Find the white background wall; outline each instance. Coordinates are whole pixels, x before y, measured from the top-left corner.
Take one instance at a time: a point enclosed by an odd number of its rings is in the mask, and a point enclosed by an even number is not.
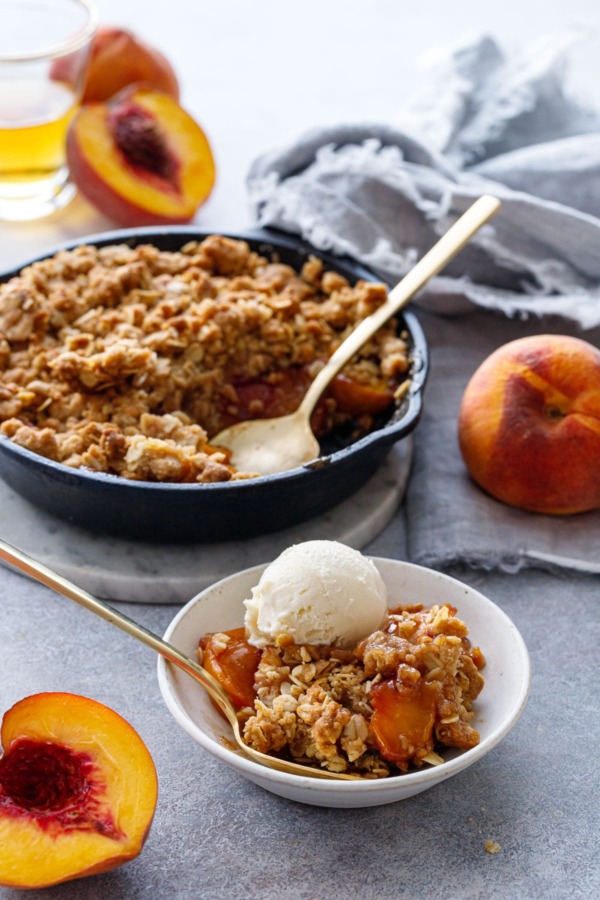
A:
[[[508,47],[525,47],[542,36],[577,25],[587,29],[590,35],[576,46],[569,71],[573,90],[600,103],[600,9],[596,0],[495,0],[429,0],[423,3],[394,0],[262,0],[153,0],[97,0],[103,24],[127,26],[168,55],[181,80],[183,105],[202,124],[212,144],[218,166],[218,181],[210,201],[198,212],[197,221],[204,229],[241,229],[250,223],[243,180],[252,159],[266,150],[288,142],[313,126],[350,121],[392,122],[401,106],[416,93],[424,78],[421,60],[433,48],[462,41],[470,34],[489,33]],[[62,240],[114,227],[79,197],[66,209],[34,225],[0,225],[0,269],[7,269]]]

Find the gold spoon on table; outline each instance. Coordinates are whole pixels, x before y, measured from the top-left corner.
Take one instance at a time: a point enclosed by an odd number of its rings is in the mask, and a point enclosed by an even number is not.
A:
[[[243,742],[235,709],[226,693],[214,677],[195,661],[155,634],[80,588],[23,552],[0,539],[0,558],[14,567],[84,607],[148,646],[164,657],[172,664],[182,669],[202,686],[223,712],[231,725],[236,742],[248,757],[259,764],[288,773],[316,778],[340,780],[360,780],[362,776],[331,772],[279,759],[253,749]]]
[[[380,328],[393,315],[403,308],[419,289],[445,266],[462,248],[479,228],[489,220],[500,208],[500,201],[493,196],[485,195],[474,202],[389,294],[385,303],[360,323],[335,351],[312,382],[299,407],[294,413],[276,418],[244,421],[224,429],[211,439],[211,446],[220,445],[230,450],[232,463],[238,470],[263,475],[273,474],[295,468],[316,459],[320,452],[319,445],[310,427],[310,417],[317,402],[325,389],[342,368]]]

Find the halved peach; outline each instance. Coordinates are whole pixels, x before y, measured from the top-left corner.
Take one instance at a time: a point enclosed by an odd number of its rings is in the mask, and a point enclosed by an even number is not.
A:
[[[21,700],[4,715],[0,733],[4,754],[0,759],[0,884],[13,887],[39,888],[115,868],[139,855],[149,831],[157,801],[157,777],[152,757],[139,735],[119,714],[95,700],[68,693],[40,693]]]
[[[127,227],[141,225],[185,223],[191,220],[200,204],[208,198],[215,181],[215,165],[210,145],[201,127],[173,98],[163,92],[135,84],[122,91],[108,103],[91,103],[82,107],[71,123],[67,138],[67,156],[71,177],[83,194],[102,212],[116,222]]]

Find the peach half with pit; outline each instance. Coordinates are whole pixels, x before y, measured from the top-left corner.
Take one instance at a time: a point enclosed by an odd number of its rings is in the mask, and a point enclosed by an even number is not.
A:
[[[39,888],[116,868],[139,855],[149,831],[157,802],[157,777],[152,757],[140,736],[118,713],[94,700],[70,693],[48,692],[25,697],[4,714],[0,734],[4,753],[0,759],[0,885],[13,887]]]
[[[174,99],[164,92],[142,86],[135,85],[123,90],[107,103],[91,103],[82,107],[71,122],[67,137],[67,158],[71,177],[83,195],[99,210],[117,223],[127,227],[188,223],[211,192],[215,178],[215,165],[210,144],[202,128]]]
[[[459,411],[458,436],[462,455],[472,479],[489,494],[502,502],[529,511],[556,515],[576,513],[600,508],[600,350],[588,342],[574,336],[541,334],[515,340],[500,347],[488,357],[474,373],[465,390]]]

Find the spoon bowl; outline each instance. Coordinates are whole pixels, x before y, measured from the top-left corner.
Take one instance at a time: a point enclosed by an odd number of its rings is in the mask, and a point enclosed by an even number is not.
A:
[[[398,313],[424,284],[441,270],[465,245],[469,240],[500,208],[500,201],[493,196],[485,195],[476,200],[388,295],[386,302],[360,323],[335,351],[313,381],[296,411],[286,416],[243,421],[224,429],[211,439],[211,444],[226,447],[231,455],[231,461],[238,470],[263,475],[269,475],[290,470],[308,463],[319,456],[319,445],[310,428],[310,417],[319,399],[334,377],[392,316]]]
[[[166,641],[77,586],[21,551],[0,539],[0,559],[104,619],[157,652],[171,664],[179,668],[201,685],[230,723],[237,746],[254,762],[283,772],[315,778],[351,780],[361,779],[359,775],[349,775],[321,770],[276,758],[251,748],[243,741],[235,708],[229,698],[216,679],[194,660]]]
[[[320,453],[320,446],[310,426],[310,411],[307,415],[302,404],[295,412],[281,417],[240,422],[222,431],[214,440],[215,444],[224,446],[230,451],[233,464],[240,470],[265,475],[288,471],[316,459]]]

